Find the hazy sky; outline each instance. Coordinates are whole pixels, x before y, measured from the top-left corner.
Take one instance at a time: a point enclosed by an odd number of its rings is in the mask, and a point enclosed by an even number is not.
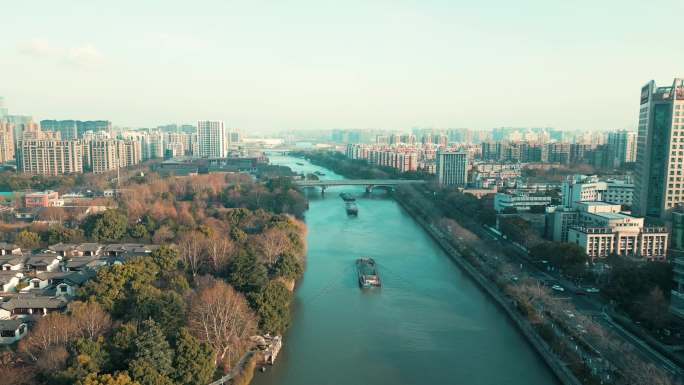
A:
[[[667,86],[675,76],[684,76],[684,1],[578,0],[574,1],[448,0],[383,1],[369,0],[182,1],[160,0],[53,0],[3,1],[0,34],[0,93],[12,113],[32,114],[37,118],[109,119],[116,125],[137,127],[217,118],[248,132],[263,129],[331,128],[387,128],[436,127],[552,126],[567,129],[597,129],[630,128],[636,125],[640,87],[650,79]]]

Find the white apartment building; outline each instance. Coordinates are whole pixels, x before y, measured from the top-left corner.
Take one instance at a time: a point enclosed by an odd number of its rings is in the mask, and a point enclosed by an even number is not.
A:
[[[224,124],[222,121],[198,121],[198,126],[199,156],[203,158],[226,158],[228,144]]]
[[[468,181],[467,168],[468,170],[468,154],[463,151],[449,152],[441,151],[437,153],[437,171],[438,181],[440,185],[444,185],[465,186]]]

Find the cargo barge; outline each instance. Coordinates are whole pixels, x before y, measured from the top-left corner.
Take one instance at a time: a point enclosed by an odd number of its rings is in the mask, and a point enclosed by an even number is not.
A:
[[[356,204],[352,202],[347,202],[346,207],[346,211],[349,216],[358,216],[358,208]]]
[[[380,278],[376,266],[376,262],[372,258],[368,257],[363,257],[356,260],[356,265],[358,277],[359,286],[362,288],[367,288],[380,287],[381,285]]]

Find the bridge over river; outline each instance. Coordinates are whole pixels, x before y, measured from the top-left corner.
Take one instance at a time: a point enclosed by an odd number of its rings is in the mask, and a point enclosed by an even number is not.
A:
[[[374,188],[379,187],[379,188],[392,189],[397,186],[415,184],[425,184],[424,180],[392,179],[340,179],[338,180],[310,180],[296,181],[295,184],[300,187],[305,188],[312,188],[319,187],[323,193],[328,187],[345,186],[365,186],[368,193]]]

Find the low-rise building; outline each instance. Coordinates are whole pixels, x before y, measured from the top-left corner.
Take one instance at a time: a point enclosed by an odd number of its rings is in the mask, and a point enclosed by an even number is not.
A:
[[[498,213],[509,211],[528,211],[536,207],[540,208],[542,214],[545,207],[551,204],[552,198],[548,196],[536,196],[525,193],[496,193],[494,201],[494,208]]]
[[[63,200],[60,200],[58,192],[49,190],[44,192],[40,192],[28,193],[24,195],[24,204],[26,208],[44,207],[59,207],[64,205]]]
[[[657,260],[664,259],[667,253],[669,233],[665,227],[648,227],[644,225],[644,219],[631,216],[620,212],[620,205],[613,205],[602,202],[586,202],[578,204],[578,222],[568,229],[567,241],[578,245],[583,248],[590,258],[602,258],[611,255],[638,257],[650,260]]]
[[[28,328],[27,322],[23,321],[25,320],[17,319],[11,320],[8,319],[4,320],[0,320],[0,345],[10,345],[18,341],[26,335]]]

